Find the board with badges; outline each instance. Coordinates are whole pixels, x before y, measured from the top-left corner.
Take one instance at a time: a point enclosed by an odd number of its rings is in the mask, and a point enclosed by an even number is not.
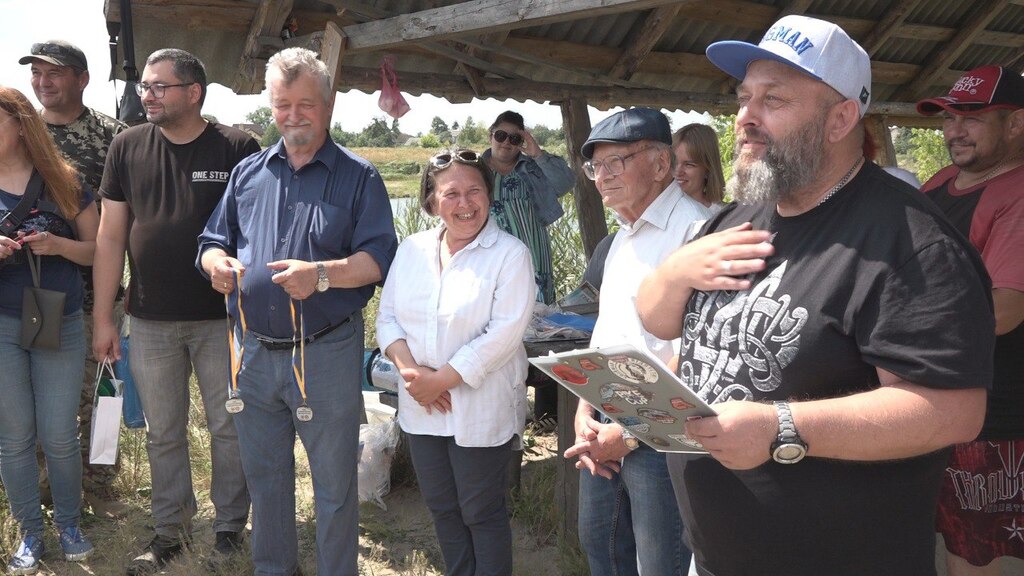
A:
[[[689,417],[716,415],[715,411],[688,388],[658,359],[628,344],[572,351],[529,358],[530,362],[576,396],[589,403],[611,421],[621,425],[638,439],[659,452],[694,453],[706,453],[702,446],[685,435],[684,424]]]

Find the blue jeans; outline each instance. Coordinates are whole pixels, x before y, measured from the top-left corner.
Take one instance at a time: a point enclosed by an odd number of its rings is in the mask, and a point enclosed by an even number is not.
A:
[[[317,552],[317,574],[323,576],[356,576],[358,572],[358,521],[357,454],[360,417],[363,346],[363,320],[358,312],[351,320],[305,348],[305,375],[307,404],[313,411],[313,419],[305,423],[296,418],[295,411],[303,402],[293,375],[291,349],[271,351],[264,348],[251,333],[245,335],[243,364],[239,378],[239,393],[246,407],[233,418],[239,437],[243,466],[253,505],[251,549],[256,576],[291,575],[296,571],[298,556],[295,507],[295,474],[294,445],[297,432],[307,453],[314,488]]]
[[[453,437],[418,435],[408,435],[411,456],[423,499],[431,513],[446,567],[445,576],[510,576],[512,572],[512,536],[506,501],[509,477],[508,470],[511,453],[511,440],[500,446],[479,448],[458,446]]]
[[[64,317],[61,335],[61,350],[25,350],[20,347],[20,319],[0,314],[0,366],[4,372],[0,380],[0,471],[12,512],[23,533],[42,537],[44,525],[40,507],[39,472],[35,451],[37,441],[41,445],[48,469],[54,508],[54,520],[59,528],[77,526],[80,518],[82,463],[79,452],[77,415],[82,386],[81,368],[85,360],[85,348],[83,318],[80,311]]]
[[[592,576],[686,576],[692,554],[683,541],[683,529],[664,455],[642,445],[625,457],[620,473],[611,480],[592,475],[585,470],[580,473],[579,512],[579,533],[581,545],[587,556]]]
[[[151,321],[132,317],[130,321],[129,365],[137,387],[147,421],[147,448],[152,480],[151,507],[157,534],[173,538],[188,534],[197,508],[192,482],[187,430],[190,404],[190,374],[195,371],[211,438],[212,475],[210,496],[215,508],[214,531],[243,531],[248,516],[249,502],[239,453],[237,433],[224,406],[229,379],[229,367],[226,325],[224,320],[196,321]]]

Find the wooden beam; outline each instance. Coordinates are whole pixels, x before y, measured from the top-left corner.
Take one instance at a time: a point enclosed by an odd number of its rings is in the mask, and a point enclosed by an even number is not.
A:
[[[752,2],[745,0],[716,0],[712,2],[702,2],[688,5],[681,11],[680,16],[690,20],[697,20],[730,25],[728,26],[744,28],[754,31],[750,39],[759,39],[763,33],[778,18],[779,10],[771,5]]]
[[[272,36],[279,37],[286,20],[293,8],[294,0],[261,0],[252,21],[239,63],[237,73],[231,88],[237,93],[259,93],[263,87],[266,60],[273,53],[264,49],[265,43],[261,43],[260,38]]]
[[[562,102],[574,96],[585,97],[590,105],[603,109],[629,104],[688,111],[689,110],[706,111],[713,114],[736,112],[735,96],[730,94],[687,93],[670,90],[649,89],[645,90],[596,85],[563,84],[525,80],[512,80],[483,76],[481,80],[481,90],[490,98],[503,99]],[[400,71],[403,91],[413,94],[431,94],[441,97],[456,97],[462,100],[474,97],[474,92],[463,76],[451,74],[435,74]],[[371,93],[381,87],[378,68],[361,68],[347,66],[342,69],[342,89],[354,88]],[[916,116],[915,104],[910,102],[873,102],[868,112],[896,116]]]
[[[679,2],[679,0],[521,0],[515,3],[504,0],[468,0],[461,3],[349,26],[345,31],[350,38],[349,51],[354,54],[366,51],[383,50],[411,41],[438,40],[465,35],[477,35],[500,30],[543,25],[583,17],[592,18],[609,14],[641,10]],[[685,3],[696,3],[700,0],[685,0]]]
[[[779,12],[776,18],[781,18],[788,15],[801,15],[805,13],[812,3],[812,0],[790,0],[786,6]]]
[[[586,84],[591,83],[595,84],[621,86],[632,88],[654,88],[647,85],[627,80],[616,79],[606,75],[587,72],[576,67],[565,66],[553,61],[536,57],[531,54],[519,51],[507,45],[495,46],[467,39],[461,39],[457,42],[470,46],[489,51],[504,58],[525,62],[534,66],[548,69],[558,73],[563,78]]]
[[[486,99],[487,95],[484,88],[482,78],[480,71],[464,63],[461,62],[456,65],[456,70],[464,75],[467,82],[472,89],[474,97],[481,99]]]
[[[890,132],[887,125],[886,117],[875,114],[869,114],[864,117],[864,123],[866,131],[870,136],[876,147],[876,157],[871,159],[881,166],[896,166],[896,158]]]
[[[443,42],[425,42],[418,45],[422,48],[427,51],[456,61],[471,66],[485,72],[508,78],[523,79],[523,75],[510,68],[493,63],[468,53]]]
[[[900,100],[916,100],[925,96],[938,79],[961,54],[972,45],[975,39],[1005,8],[1009,4],[1009,0],[990,0],[986,2],[977,1],[974,13],[954,37],[943,47],[929,57],[928,63],[916,79],[897,93],[896,98]]]
[[[908,14],[916,8],[923,0],[901,0],[890,7],[879,21],[877,26],[859,43],[870,56],[874,57],[875,53],[894,35],[897,30],[902,27]]]
[[[624,48],[618,60],[608,72],[608,77],[629,80],[669,27],[673,24],[681,5],[658,7],[648,13],[641,26],[632,32],[632,36]]]
[[[586,99],[578,94],[564,99],[560,105],[570,164],[576,175],[576,186],[573,192],[579,220],[579,228],[585,254],[588,260],[598,244],[608,233],[604,215],[604,207],[594,182],[585,176],[583,166],[586,160],[580,153],[583,144],[589,138],[591,127]],[[571,442],[571,435],[567,440]]]
[[[342,65],[346,48],[347,38],[341,28],[332,22],[328,22],[325,29],[324,36],[320,58],[325,64],[331,76],[333,90],[337,91],[339,84],[340,86]]]

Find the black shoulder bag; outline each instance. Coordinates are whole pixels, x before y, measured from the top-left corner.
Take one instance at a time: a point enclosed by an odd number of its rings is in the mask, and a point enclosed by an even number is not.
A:
[[[41,265],[41,258],[31,253],[30,248],[26,246],[28,260],[33,280],[33,286],[24,287],[23,296],[20,345],[25,349],[60,350],[60,339],[66,293],[39,288],[39,277]],[[17,206],[0,222],[0,233],[11,238],[15,236],[16,231],[41,195],[43,186],[42,177],[34,170],[24,194]]]
[[[33,280],[33,286],[24,286],[22,308],[21,331],[21,346],[26,349],[59,350],[61,343],[61,333],[66,294],[63,292],[39,288],[39,278],[41,267],[41,257],[34,255],[29,248],[28,260]]]

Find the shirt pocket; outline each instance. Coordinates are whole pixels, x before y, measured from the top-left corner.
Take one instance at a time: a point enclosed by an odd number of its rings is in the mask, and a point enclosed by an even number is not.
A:
[[[331,257],[344,257],[350,255],[350,248],[352,232],[351,210],[320,201],[313,204],[309,232],[311,245]]]
[[[472,273],[451,274],[447,279],[439,295],[438,316],[440,323],[457,329],[460,334],[471,333],[475,335],[481,332],[490,320],[496,284],[495,279],[476,275]]]

